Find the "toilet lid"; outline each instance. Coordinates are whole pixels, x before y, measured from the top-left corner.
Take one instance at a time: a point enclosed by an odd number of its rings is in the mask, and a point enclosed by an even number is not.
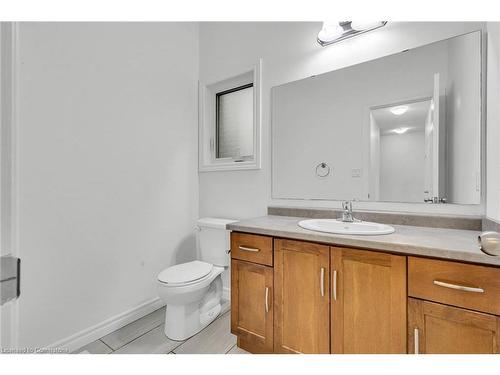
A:
[[[190,262],[184,263],[172,266],[162,271],[158,276],[158,280],[165,283],[177,284],[181,284],[191,282],[200,279],[209,274],[212,270],[213,266],[212,264],[200,261],[194,261]]]

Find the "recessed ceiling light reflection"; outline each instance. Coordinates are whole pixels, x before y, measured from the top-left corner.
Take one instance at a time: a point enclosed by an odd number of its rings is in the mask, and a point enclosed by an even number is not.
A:
[[[390,111],[395,115],[401,115],[407,112],[408,110],[408,106],[402,105],[404,106],[399,106],[391,108]]]
[[[397,134],[403,134],[407,132],[410,128],[406,127],[402,127],[394,129],[393,128],[393,132]]]

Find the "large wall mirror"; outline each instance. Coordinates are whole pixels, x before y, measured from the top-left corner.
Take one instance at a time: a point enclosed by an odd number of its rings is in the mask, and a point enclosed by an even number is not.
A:
[[[342,200],[355,199],[366,201],[479,204],[481,200],[482,78],[481,32],[477,31],[328,73],[273,87],[272,119],[273,133],[273,198]]]

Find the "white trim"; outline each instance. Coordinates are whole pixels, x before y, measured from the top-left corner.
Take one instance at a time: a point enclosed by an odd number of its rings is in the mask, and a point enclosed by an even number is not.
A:
[[[57,341],[45,347],[48,348],[62,348],[66,349],[70,352],[74,351],[136,320],[164,306],[163,300],[157,297],[115,316],[63,339]]]
[[[8,153],[1,162],[2,169],[8,167],[9,173],[6,179],[1,181],[1,190],[8,190],[6,200],[1,203],[9,206],[8,218],[2,223],[9,234],[7,239],[2,239],[2,249],[11,256],[19,257],[18,218],[18,170],[17,166],[18,158],[18,145],[17,141],[18,123],[18,70],[19,66],[18,43],[18,32],[19,24],[14,22],[1,22],[1,28],[5,35],[0,35],[1,41],[7,43],[1,47],[4,55],[0,56],[7,66],[3,66],[6,82],[2,78],[0,81],[2,94],[7,94],[8,98],[2,98],[2,101],[7,99],[10,107],[8,116],[2,115],[1,119],[6,122],[1,124],[2,130],[9,137],[5,141],[9,146]],[[3,306],[2,310],[5,315],[1,319],[6,321],[1,322],[2,328],[6,330],[0,338],[2,346],[14,348],[18,346],[18,307],[19,303],[16,299]]]
[[[20,67],[19,32],[20,22],[12,22],[12,119],[11,138],[12,142],[11,146],[12,164],[12,178],[11,187],[12,185],[11,198],[12,203],[11,216],[12,220],[11,225],[11,236],[12,240],[11,247],[11,251],[14,256],[21,258],[21,254],[19,245],[20,241],[20,236],[19,232],[20,224],[20,213],[19,172],[18,164],[20,159],[19,152],[19,136],[18,138],[20,111],[19,113],[20,93]],[[19,317],[19,299],[13,302],[12,333],[12,347],[19,347],[19,328],[20,324]],[[22,259],[21,261],[21,296],[22,292]]]
[[[228,287],[223,287],[222,295],[222,299],[230,301],[231,293],[231,289]]]
[[[261,110],[262,84],[261,79],[262,59],[259,59],[256,65],[251,69],[241,74],[209,84],[199,82],[199,111],[198,115],[199,129],[198,135],[199,157],[199,163],[198,168],[199,172],[230,170],[238,170],[261,169]],[[215,160],[213,156],[213,149],[211,146],[211,141],[214,137],[215,127],[215,115],[214,111],[215,105],[215,91],[221,91],[235,86],[249,83],[252,81],[254,89],[254,151],[252,160],[236,161],[235,159]]]

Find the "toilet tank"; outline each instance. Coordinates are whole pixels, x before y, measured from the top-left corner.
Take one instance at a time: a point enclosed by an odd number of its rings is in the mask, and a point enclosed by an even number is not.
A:
[[[217,218],[202,218],[197,221],[198,231],[198,239],[199,259],[206,262],[219,266],[229,266],[230,258],[228,251],[230,248],[230,231],[225,229],[227,224],[236,222],[236,220]]]

